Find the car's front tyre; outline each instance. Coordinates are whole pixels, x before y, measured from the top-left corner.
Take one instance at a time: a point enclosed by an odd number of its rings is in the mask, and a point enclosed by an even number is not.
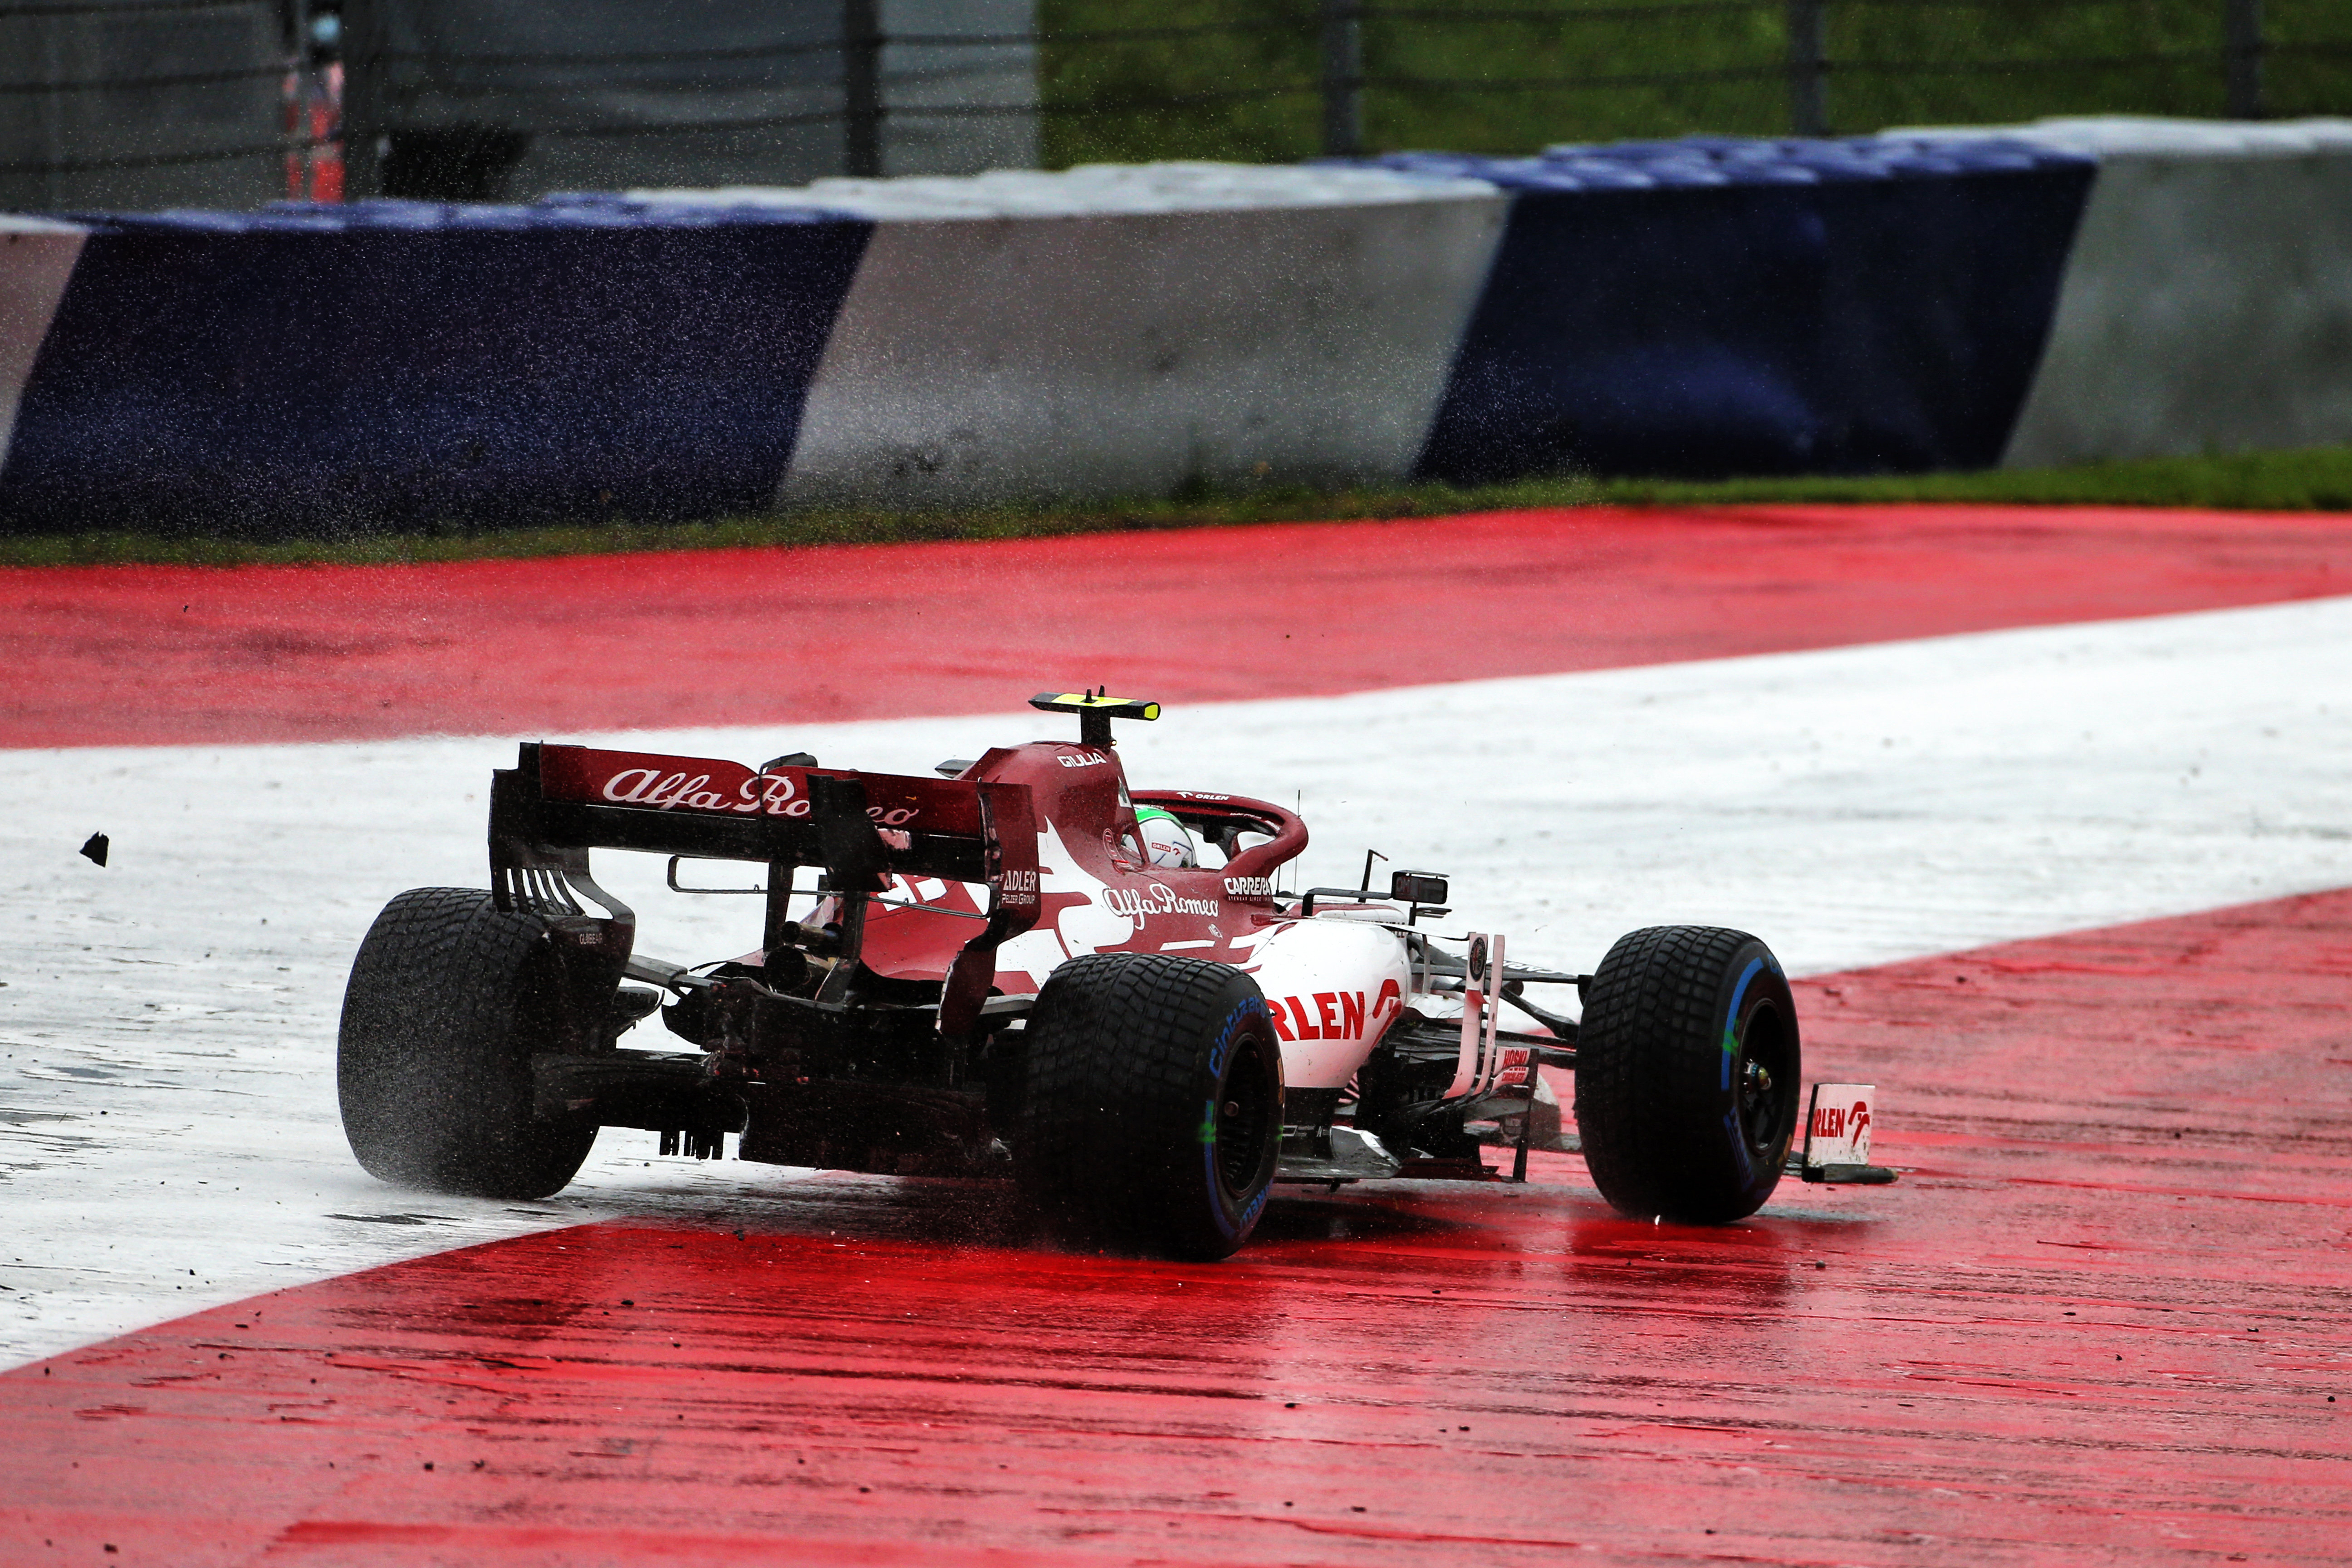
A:
[[[1626,1215],[1717,1224],[1744,1217],[1762,1205],[1780,1180],[1798,1121],[1801,1050],[1794,1001],[1779,963],[1764,942],[1746,932],[1708,927],[1668,926],[1635,931],[1621,938],[1598,967],[1586,996],[1577,1048],[1574,1107],[1587,1168],[1604,1198]]]

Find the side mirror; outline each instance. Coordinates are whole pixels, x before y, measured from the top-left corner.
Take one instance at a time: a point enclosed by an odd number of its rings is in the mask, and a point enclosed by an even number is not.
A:
[[[1419,905],[1439,905],[1447,902],[1449,889],[1448,879],[1440,875],[1423,872],[1402,870],[1391,874],[1391,898],[1399,901]]]

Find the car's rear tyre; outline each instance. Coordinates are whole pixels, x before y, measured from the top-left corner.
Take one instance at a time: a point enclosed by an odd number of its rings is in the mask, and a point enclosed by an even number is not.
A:
[[[1780,1179],[1797,1123],[1801,1059],[1794,1002],[1779,963],[1763,942],[1746,932],[1706,927],[1667,926],[1632,931],[1619,940],[1596,971],[1586,996],[1577,1048],[1574,1105],[1586,1165],[1604,1198],[1625,1215],[1714,1224],[1738,1219],[1762,1206]]]
[[[1245,1242],[1264,1209],[1279,1154],[1282,1123],[1281,1060],[1266,1005],[1253,979],[1230,966],[1165,954],[1098,954],[1077,958],[1054,972],[1029,1017],[1023,1110],[1014,1142],[1015,1169],[1024,1191],[1052,1227],[1070,1244],[1197,1259],[1223,1258]]]
[[[362,942],[348,984],[339,1035],[338,1089],[346,1137],[362,1167],[383,1181],[441,1193],[531,1200],[560,1191],[574,1175],[593,1145],[596,1129],[535,1119],[530,1058],[536,1052],[570,1048],[561,1028],[560,974],[541,919],[498,909],[487,890],[424,888],[402,893],[384,908]]]

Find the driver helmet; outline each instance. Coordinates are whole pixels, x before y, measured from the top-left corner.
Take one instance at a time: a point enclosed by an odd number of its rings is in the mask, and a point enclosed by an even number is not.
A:
[[[1141,805],[1135,810],[1149,864],[1160,868],[1194,868],[1199,865],[1196,845],[1189,830],[1171,813],[1156,806]]]

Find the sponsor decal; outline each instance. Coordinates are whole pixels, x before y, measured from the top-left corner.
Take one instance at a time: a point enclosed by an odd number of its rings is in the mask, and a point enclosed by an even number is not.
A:
[[[1105,886],[1100,899],[1103,905],[1113,912],[1141,922],[1155,915],[1186,914],[1213,917],[1221,912],[1217,900],[1193,898],[1181,895],[1163,884],[1152,883],[1142,888]]]
[[[1109,758],[1099,751],[1084,751],[1082,752],[1058,753],[1056,759],[1059,764],[1066,768],[1083,768],[1104,765],[1109,762]]]
[[[1505,1047],[1502,1053],[1502,1064],[1495,1080],[1496,1087],[1525,1087],[1528,1083],[1533,1052],[1525,1047]]]
[[[1278,1034],[1285,1039],[1298,1041],[1362,1037],[1366,1021],[1365,993],[1356,991],[1342,993],[1318,993],[1304,998],[1296,996],[1281,998],[1271,1008]]]
[[[667,810],[680,805],[707,810],[737,809],[720,792],[705,789],[710,781],[708,773],[690,776],[682,772],[667,773],[654,767],[625,770],[607,780],[601,792],[606,801]],[[758,801],[750,809],[758,809]]]
[[[1870,1124],[1870,1110],[1866,1101],[1857,1101],[1849,1107],[1822,1105],[1813,1110],[1810,1137],[1820,1141],[1843,1141],[1854,1138]]]
[[[1243,1212],[1238,1224],[1244,1228],[1254,1224],[1266,1205],[1271,1194],[1271,1184],[1265,1188],[1258,1192]]]
[[[1822,1084],[1813,1087],[1805,1125],[1804,1163],[1811,1169],[1867,1163],[1872,1129],[1872,1101],[1875,1097],[1874,1085]]]
[[[599,793],[605,801],[663,810],[680,808],[799,817],[808,816],[813,806],[792,777],[780,774],[752,774],[738,786],[732,798],[710,786],[710,775],[641,767],[623,770],[607,780]],[[866,815],[880,826],[900,827],[919,816],[921,808],[870,806]]]
[[[1271,1016],[1279,1037],[1295,1043],[1314,1040],[1363,1039],[1368,1023],[1376,1026],[1388,1013],[1402,1011],[1401,988],[1395,979],[1385,980],[1368,1013],[1363,991],[1322,993],[1268,999]]]
[[[1030,907],[1037,904],[1039,874],[1035,869],[1016,868],[1003,871],[999,883],[1001,901],[1005,905],[1015,907]]]
[[[1254,898],[1270,898],[1274,890],[1272,879],[1265,877],[1224,878],[1223,889],[1229,896]]]

